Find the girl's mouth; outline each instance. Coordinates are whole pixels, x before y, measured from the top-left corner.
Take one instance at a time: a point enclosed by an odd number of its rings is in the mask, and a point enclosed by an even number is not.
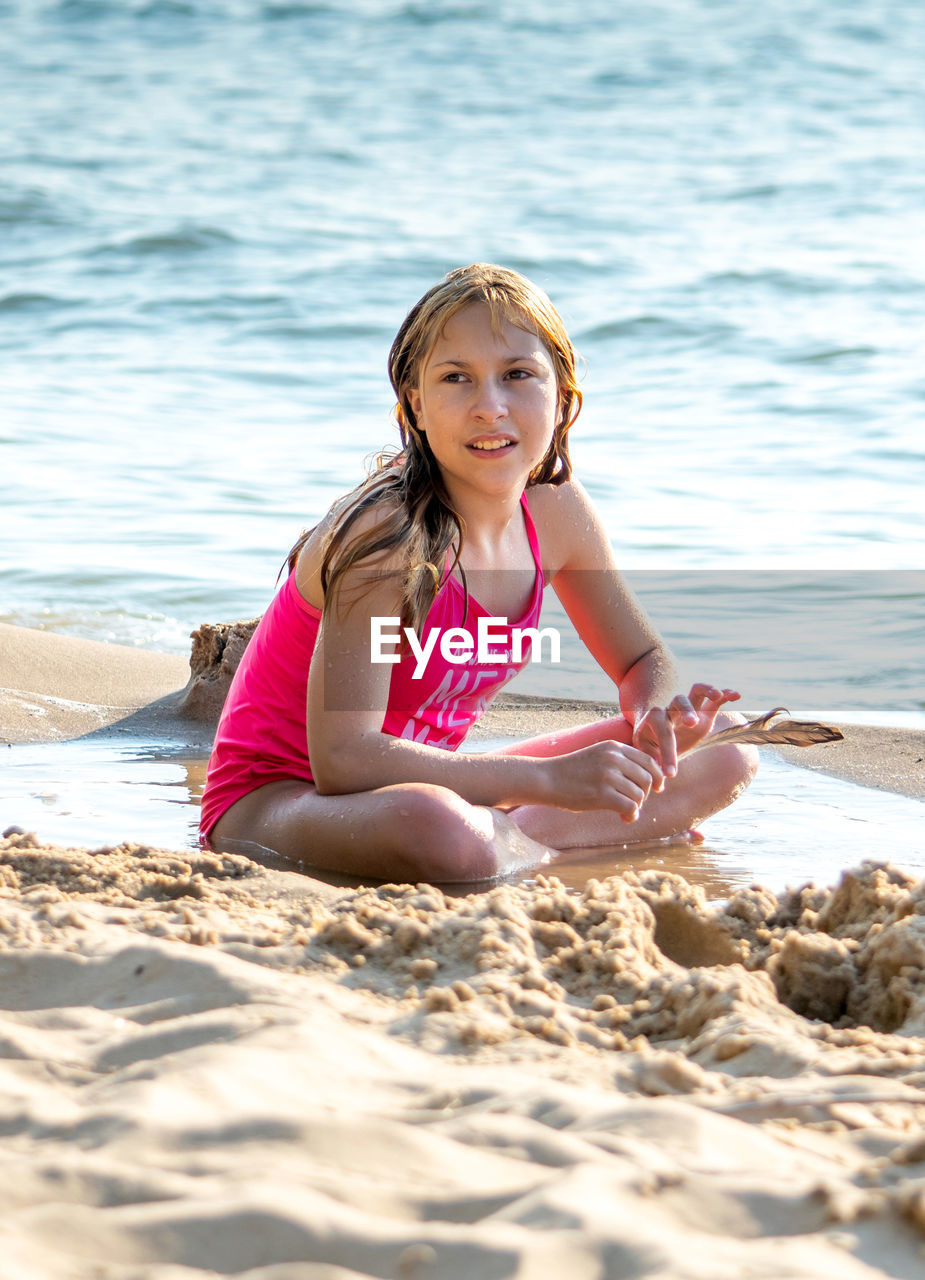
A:
[[[501,439],[487,440],[473,442],[467,447],[480,452],[488,452],[495,453],[503,451],[513,446],[515,441],[505,438]]]

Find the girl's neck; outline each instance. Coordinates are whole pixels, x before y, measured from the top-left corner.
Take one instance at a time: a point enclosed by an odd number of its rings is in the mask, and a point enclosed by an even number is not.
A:
[[[521,505],[519,499],[512,504],[493,503],[490,510],[461,510],[466,523],[466,531],[462,557],[463,567],[515,568],[526,554],[527,541]]]
[[[506,495],[473,495],[468,493],[450,492],[450,497],[455,509],[465,522],[467,541],[490,545],[502,536],[512,523],[520,520],[521,502],[521,493]]]

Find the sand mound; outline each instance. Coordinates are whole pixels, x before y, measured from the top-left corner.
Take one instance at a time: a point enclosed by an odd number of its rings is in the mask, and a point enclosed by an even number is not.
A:
[[[261,867],[242,856],[201,851],[174,853],[133,845],[93,851],[41,847],[32,835],[14,834],[0,842],[0,885],[43,909],[29,918],[30,943],[43,920],[55,931],[72,920],[78,901],[130,909],[116,920],[142,932],[186,942],[207,942],[253,962],[303,972],[320,970],[348,987],[365,989],[397,1002],[403,1033],[432,1042],[435,1027],[444,1029],[447,1046],[501,1043],[524,1033],[558,1044],[624,1050],[638,1036],[654,1043],[677,1041],[692,1061],[728,1063],[762,1044],[742,1029],[749,1020],[776,1020],[772,1062],[763,1048],[760,1073],[792,1074],[792,1050],[780,1057],[780,1025],[817,1052],[854,1046],[864,1053],[895,1054],[906,1045],[876,1033],[925,1034],[925,885],[890,867],[871,863],[845,875],[834,891],[810,886],[778,897],[764,889],[741,890],[719,909],[707,904],[703,891],[673,874],[652,872],[590,881],[582,892],[568,891],[556,879],[539,876],[532,886],[501,886],[459,899],[428,885],[342,890],[331,899],[307,893],[297,902],[255,897],[248,886],[261,880]],[[732,1019],[740,1031],[725,1034]],[[750,1073],[745,1061],[735,1073]]]
[[[220,624],[205,624],[191,633],[192,644],[189,662],[190,668],[189,680],[178,701],[177,710],[184,717],[214,724],[218,719],[225,701],[231,681],[246,648],[260,620],[256,619]]]
[[[10,1276],[202,1278],[219,1274],[266,1280],[331,1280],[335,1277],[728,1277],[917,1276],[925,1217],[925,1040],[925,886],[890,868],[866,864],[832,889],[805,888],[782,896],[751,888],[712,910],[699,890],[666,873],[605,879],[573,894],[552,878],[455,899],[428,885],[319,892],[315,882],[289,875],[286,890],[242,856],[160,851],[132,845],[92,852],[43,847],[26,834],[0,840],[0,1122],[7,1141],[1,1238]]]

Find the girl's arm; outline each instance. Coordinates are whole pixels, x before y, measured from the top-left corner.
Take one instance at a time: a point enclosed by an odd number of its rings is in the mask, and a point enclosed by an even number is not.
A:
[[[368,791],[404,782],[446,786],[473,804],[504,806],[531,803],[551,803],[569,809],[614,808],[630,821],[653,785],[661,786],[662,773],[652,756],[630,745],[603,742],[558,758],[543,759],[499,754],[459,754],[382,733],[381,728],[388,700],[391,665],[371,663],[370,632],[372,617],[396,617],[400,614],[399,564],[384,560],[350,572],[335,600],[326,604],[309,677],[307,709],[308,747],[316,786],[323,795]]]
[[[559,486],[537,486],[528,493],[551,583],[585,645],[618,688],[621,713],[634,728],[633,743],[657,757],[667,777],[676,774],[678,753],[688,750],[711,730],[718,707],[739,697],[736,692],[698,684],[687,695],[677,692],[677,671],[673,655],[618,571],[605,529],[585,489],[575,480]]]

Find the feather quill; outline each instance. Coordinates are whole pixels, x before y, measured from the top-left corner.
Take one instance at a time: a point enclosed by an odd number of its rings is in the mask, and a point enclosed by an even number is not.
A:
[[[819,722],[794,720],[787,718],[775,721],[778,715],[790,716],[785,707],[778,707],[741,725],[735,725],[708,735],[688,751],[687,755],[707,747],[729,743],[765,745],[782,744],[804,747],[818,743],[843,740],[844,735],[839,729]]]

